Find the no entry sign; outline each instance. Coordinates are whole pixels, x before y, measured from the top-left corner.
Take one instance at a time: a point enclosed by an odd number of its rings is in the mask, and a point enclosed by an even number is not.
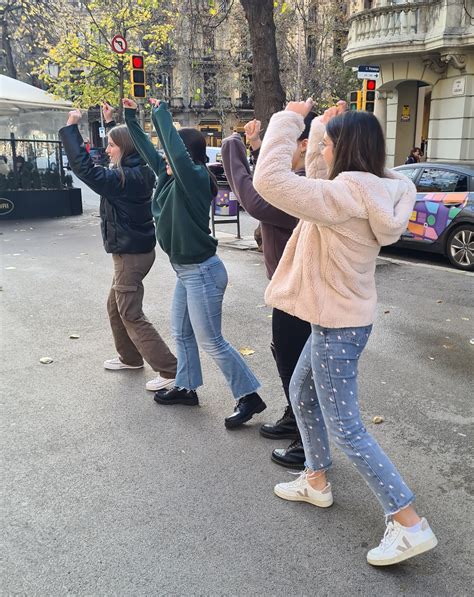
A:
[[[111,46],[113,51],[118,54],[123,54],[127,51],[128,47],[127,43],[124,37],[120,35],[115,35],[112,40],[111,42]]]

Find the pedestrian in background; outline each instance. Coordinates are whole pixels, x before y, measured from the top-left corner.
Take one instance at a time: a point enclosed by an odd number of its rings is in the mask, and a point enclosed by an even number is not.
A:
[[[279,374],[287,401],[287,405],[282,417],[273,424],[263,424],[259,432],[265,437],[272,439],[289,439],[293,440],[287,449],[276,448],[272,453],[272,460],[280,465],[292,468],[304,468],[305,455],[289,396],[289,384],[300,355],[311,332],[311,327],[309,323],[276,308],[272,309],[272,334],[271,349]],[[268,279],[271,279],[284,251],[285,246],[298,222],[298,219],[271,205],[260,196],[254,187],[244,144],[239,134],[235,133],[222,142],[222,159],[227,179],[231,188],[246,211],[253,217],[260,221],[263,243],[263,251]],[[305,160],[310,126],[315,115],[312,111],[305,119],[305,128],[298,139],[291,163],[292,170],[300,176],[305,176]],[[261,124],[259,120],[253,120],[245,125],[246,137],[256,164],[261,144],[260,132]]]
[[[100,209],[102,236],[106,252],[113,254],[114,276],[107,304],[110,323],[118,357],[104,361],[104,367],[109,370],[136,369],[142,368],[144,359],[160,375],[146,383],[146,389],[155,391],[173,384],[176,373],[176,359],[157,331],[143,313],[142,307],[144,292],[143,281],[155,261],[155,234],[151,208],[151,198],[156,177],[136,151],[126,126],[114,126],[113,109],[107,104],[103,105],[103,114],[108,128],[108,142],[106,150],[112,165],[111,169],[95,165],[87,151],[78,127],[82,114],[78,109],[70,112],[66,127],[62,128],[59,132],[70,166],[76,176],[101,196]]]
[[[1,155],[0,158],[0,175],[5,176],[9,175],[10,170],[8,166],[8,161],[6,157],[7,156]]]
[[[345,453],[379,500],[388,522],[381,544],[367,553],[369,564],[380,566],[394,564],[436,547],[437,540],[426,520],[419,517],[412,505],[414,496],[395,467],[363,425],[359,411],[357,376],[358,362],[370,335],[376,310],[375,266],[380,247],[396,242],[406,228],[416,197],[416,190],[412,182],[400,173],[385,169],[385,141],[381,127],[376,117],[366,112],[348,112],[343,101],[313,121],[309,139],[306,170],[308,178],[296,176],[290,169],[296,141],[304,127],[304,118],[312,109],[313,101],[290,102],[285,110],[272,116],[261,150],[254,178],[255,188],[267,201],[301,220],[289,242],[266,293],[266,301],[273,306],[311,322],[313,331],[302,353],[291,381],[290,395],[305,449],[306,469],[295,482],[277,484],[274,492],[283,499],[308,502],[320,507],[329,507],[333,502],[332,490],[326,476],[331,464],[329,435]]]
[[[172,330],[177,345],[178,367],[175,387],[169,390],[156,392],[155,401],[162,404],[198,405],[196,389],[203,384],[198,345],[202,347],[214,360],[221,370],[237,402],[233,414],[225,419],[225,426],[230,429],[241,425],[267,407],[257,392],[260,384],[240,355],[223,337],[221,332],[223,299],[228,280],[225,266],[216,254],[217,242],[210,234],[209,217],[211,202],[217,194],[217,183],[207,167],[206,143],[201,131],[191,128],[176,129],[166,103],[152,100],[152,119],[165,155],[164,160],[141,128],[136,117],[136,103],[132,100],[124,100],[126,122],[137,149],[157,175],[158,179],[153,205],[158,242],[169,258],[177,277],[172,309]]]
[[[410,164],[419,163],[423,154],[421,148],[415,147],[410,151],[409,157],[408,155],[406,162],[404,163],[406,164]]]

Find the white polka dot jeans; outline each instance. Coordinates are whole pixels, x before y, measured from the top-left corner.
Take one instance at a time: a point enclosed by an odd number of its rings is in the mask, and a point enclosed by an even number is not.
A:
[[[375,440],[367,431],[360,418],[357,390],[357,367],[360,356],[368,340],[372,326],[351,328],[331,329],[313,325],[312,332],[301,355],[291,380],[290,397],[305,451],[306,466],[315,471],[328,469],[332,465],[328,438],[328,434],[349,458],[375,494],[382,506],[386,515],[394,514],[411,503],[414,496],[392,463]]]

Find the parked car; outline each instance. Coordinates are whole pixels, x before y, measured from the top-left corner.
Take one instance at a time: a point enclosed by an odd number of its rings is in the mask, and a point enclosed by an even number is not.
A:
[[[395,246],[439,253],[445,255],[456,268],[467,271],[474,271],[474,164],[461,165],[446,163],[416,163],[393,168],[412,180],[417,187],[417,199],[406,231]]]

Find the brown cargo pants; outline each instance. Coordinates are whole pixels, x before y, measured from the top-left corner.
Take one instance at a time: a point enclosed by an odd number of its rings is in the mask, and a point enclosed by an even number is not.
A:
[[[123,363],[133,366],[143,365],[143,360],[147,361],[153,369],[163,377],[169,379],[175,378],[177,361],[167,345],[153,326],[143,313],[142,306],[144,293],[143,280],[153,265],[155,258],[155,251],[143,254],[113,254],[114,272],[114,277],[107,304],[108,312],[116,349]]]

